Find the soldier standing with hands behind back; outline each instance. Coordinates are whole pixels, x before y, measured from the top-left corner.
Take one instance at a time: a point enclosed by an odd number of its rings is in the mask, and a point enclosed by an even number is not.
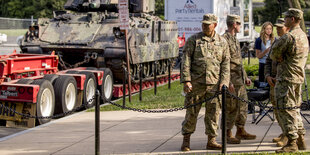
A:
[[[304,129],[300,114],[300,110],[295,108],[301,106],[301,91],[302,85],[304,81],[304,77],[306,61],[308,56],[309,48],[308,40],[306,35],[299,26],[300,22],[303,17],[303,12],[298,9],[290,8],[285,14],[285,26],[291,30],[287,34],[283,35],[272,47],[272,52],[270,56],[272,60],[278,62],[277,69],[277,79],[275,87],[276,104],[277,104],[279,115],[279,120],[283,125],[284,135],[288,137],[288,141],[286,145],[280,149],[275,151],[276,153],[291,152],[295,152],[299,149],[306,149],[306,146],[304,142],[305,129]]]
[[[274,108],[274,110],[273,111],[276,118],[282,131],[282,133],[278,136],[280,137],[273,138],[273,140],[272,141],[277,143],[276,145],[280,147],[283,147],[287,142],[287,138],[283,133],[284,130],[283,127],[282,123],[279,118],[277,106],[275,97],[275,93],[274,89],[276,81],[277,67],[277,62],[271,60],[270,55],[271,51],[267,57],[264,72],[265,70],[265,76],[267,81],[270,86],[270,100]],[[280,38],[281,37],[289,31],[289,28],[284,25],[284,18],[278,18],[276,24],[273,25],[275,25],[277,30],[277,34]],[[277,39],[274,43],[278,41]]]
[[[225,39],[215,32],[215,28],[217,25],[217,17],[212,14],[204,14],[202,22],[202,31],[191,36],[186,42],[183,52],[183,60],[182,67],[183,69],[181,82],[184,83],[184,91],[186,93],[184,105],[188,105],[201,102],[205,99],[214,96],[215,92],[219,91],[222,87],[224,85],[228,86],[230,70],[229,66],[230,56],[227,43]],[[207,149],[219,150],[223,147],[215,141],[217,134],[218,124],[221,107],[220,98],[216,97],[205,104],[205,134],[208,135]],[[190,135],[195,132],[198,114],[201,108],[201,104],[188,108],[186,111],[185,119],[182,124],[183,143],[181,147],[182,151],[190,151]]]
[[[237,38],[236,39],[236,34],[240,32],[241,24],[240,16],[234,15],[228,15],[226,23],[227,23],[228,30],[224,33],[223,37],[226,39],[229,46],[231,60],[230,58],[230,76],[229,91],[235,95],[246,100],[248,99],[245,84],[249,86],[251,84],[251,80],[248,78],[246,73],[243,67],[243,64],[241,54],[240,44]],[[239,144],[241,139],[250,140],[256,138],[256,135],[253,135],[246,132],[244,128],[247,118],[248,107],[247,103],[238,100],[231,97],[226,97],[227,105],[227,144]],[[231,130],[235,124],[237,128],[236,137],[233,136]]]

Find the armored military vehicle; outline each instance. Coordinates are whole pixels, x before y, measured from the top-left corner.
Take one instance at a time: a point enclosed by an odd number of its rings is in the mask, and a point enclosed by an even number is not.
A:
[[[120,29],[119,15],[118,10],[118,0],[68,0],[64,7],[67,11],[54,11],[54,18],[50,19],[42,18],[38,19],[38,23],[30,27],[21,44],[22,53],[35,53],[48,54],[54,50],[59,57],[60,63],[60,69],[68,69],[83,66],[83,67],[102,68],[108,69],[112,71],[114,83],[121,83],[123,78],[123,71],[126,66],[125,37],[124,31]],[[178,55],[178,41],[177,43],[178,30],[176,22],[172,21],[165,21],[154,15],[155,5],[155,0],[129,0],[129,27],[128,32],[129,56],[131,69],[130,70],[133,80],[139,80],[139,67],[142,63],[143,78],[147,78],[153,76],[155,64],[157,68],[157,75],[167,74],[168,67],[168,63],[174,60]]]

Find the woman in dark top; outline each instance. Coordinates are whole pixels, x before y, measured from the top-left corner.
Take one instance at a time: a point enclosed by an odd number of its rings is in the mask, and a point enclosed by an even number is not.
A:
[[[255,44],[256,57],[259,58],[259,80],[260,82],[264,82],[265,81],[264,70],[264,66],[266,62],[266,59],[270,50],[270,46],[271,46],[275,39],[273,32],[273,26],[271,22],[265,22],[262,26],[260,34],[260,37],[256,39]]]

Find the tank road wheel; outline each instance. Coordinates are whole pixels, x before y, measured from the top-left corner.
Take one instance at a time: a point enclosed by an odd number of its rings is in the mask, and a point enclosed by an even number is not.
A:
[[[83,99],[83,104],[86,104],[86,107],[89,108],[94,106],[96,102],[96,96],[95,98],[96,92],[97,84],[95,75],[93,73],[85,71],[81,71],[80,73],[79,71],[79,74],[83,74],[86,75],[86,79],[84,84]],[[92,98],[93,100],[90,102],[89,102]],[[93,98],[94,96],[94,100]]]
[[[35,80],[31,79],[21,79],[17,81],[16,84],[30,84]]]
[[[135,65],[130,65],[130,68],[131,74],[134,79],[130,79],[132,80],[134,80],[138,79],[137,69],[137,65],[133,64]]]
[[[144,63],[143,66],[143,77],[146,78],[150,76],[150,63]]]
[[[44,75],[43,79],[45,79],[49,81],[54,85],[55,81],[59,76],[60,75],[52,74],[46,74],[48,75]]]
[[[51,116],[54,114],[55,104],[55,97],[54,90],[52,84],[48,80],[42,79],[37,79],[32,82],[33,85],[39,85],[40,87],[37,97],[36,110],[37,108],[36,113],[38,117],[46,117]],[[52,119],[37,119],[36,124],[39,125],[49,122]]]
[[[57,114],[67,112],[72,110],[76,107],[77,103],[77,84],[75,78],[71,76],[67,76],[65,75],[58,78],[57,78],[53,86],[54,86],[55,92],[56,105],[55,112]]]
[[[103,81],[100,89],[101,93],[101,98],[103,102],[103,103],[111,101],[111,99],[113,95],[113,76],[112,71],[108,68],[101,68],[103,69],[99,69],[104,71]]]
[[[163,63],[163,70],[162,74],[167,74],[168,72],[168,61],[170,60],[164,60]]]

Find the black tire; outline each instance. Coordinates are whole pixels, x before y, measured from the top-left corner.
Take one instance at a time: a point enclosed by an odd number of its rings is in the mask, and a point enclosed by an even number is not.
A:
[[[55,114],[64,113],[72,110],[77,107],[77,85],[76,81],[74,77],[70,76],[63,75],[56,79],[54,84],[55,96]]]
[[[55,97],[54,90],[52,84],[48,80],[42,79],[37,79],[32,82],[33,85],[39,85],[40,87],[37,97],[36,110],[37,108],[36,113],[38,117],[40,117],[45,116],[43,117],[51,116],[54,114],[55,104]],[[39,125],[49,122],[52,119],[37,119],[36,124]],[[45,101],[44,103],[40,101]],[[41,98],[44,97],[46,98]],[[48,101],[49,103],[46,102]]]
[[[78,73],[86,75],[86,79],[84,85],[83,98],[83,102],[84,106],[86,104],[85,108],[90,108],[94,106],[96,102],[96,96],[97,85],[97,81],[95,76],[92,72],[82,71]],[[92,102],[89,102],[90,101]]]
[[[114,85],[113,80],[114,82],[112,71],[108,68],[100,68],[99,70],[105,71],[104,72],[104,74],[102,84],[99,89],[101,94],[101,98],[103,102],[103,103],[111,101],[111,100],[113,96],[113,89]]]
[[[17,81],[16,84],[30,84],[35,80],[31,79],[21,79]]]
[[[79,71],[74,70],[70,70],[65,73],[67,74],[79,74]]]
[[[59,76],[60,75],[52,74],[46,74],[48,75],[44,75],[43,79],[45,79],[51,82],[53,86],[55,82],[55,81]]]

